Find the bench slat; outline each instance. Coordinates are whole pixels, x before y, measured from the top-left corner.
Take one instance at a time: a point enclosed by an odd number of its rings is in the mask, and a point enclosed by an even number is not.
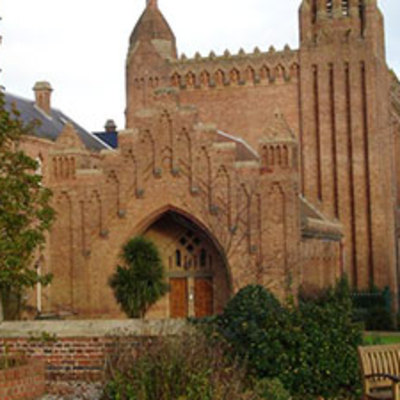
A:
[[[364,395],[368,398],[374,399],[384,398],[398,400],[400,400],[399,389],[399,384],[395,383],[396,379],[390,379],[389,377],[381,376],[376,376],[368,377],[368,375],[381,374],[392,375],[398,377],[400,374],[400,344],[393,345],[361,346],[358,349],[360,364],[363,380]]]

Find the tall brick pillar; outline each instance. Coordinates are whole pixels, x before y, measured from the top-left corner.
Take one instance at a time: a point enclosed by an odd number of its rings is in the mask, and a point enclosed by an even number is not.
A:
[[[375,0],[303,0],[300,10],[300,57],[301,67],[300,90],[302,152],[302,188],[305,195],[310,201],[320,206],[326,215],[338,219],[343,223],[345,231],[345,268],[353,285],[359,288],[366,288],[376,285],[380,287],[389,286],[397,296],[397,279],[394,234],[394,206],[392,192],[393,184],[391,140],[389,125],[389,76],[385,61],[383,18]]]

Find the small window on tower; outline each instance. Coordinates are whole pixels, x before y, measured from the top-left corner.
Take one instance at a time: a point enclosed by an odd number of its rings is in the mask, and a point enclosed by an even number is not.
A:
[[[317,0],[313,0],[312,3],[312,23],[315,23],[317,18]]]
[[[359,14],[361,30],[361,36],[364,36],[365,26],[365,4],[364,0],[359,0]]]
[[[345,16],[349,16],[350,12],[349,7],[349,1],[347,0],[342,0],[342,14]]]
[[[41,155],[39,155],[35,160],[37,164],[37,167],[35,171],[35,175],[42,176],[43,174],[43,163]]]
[[[327,0],[326,6],[326,10],[328,15],[332,16],[333,8],[333,0]]]

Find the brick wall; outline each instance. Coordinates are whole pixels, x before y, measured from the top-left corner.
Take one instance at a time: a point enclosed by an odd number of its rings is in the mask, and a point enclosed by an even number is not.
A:
[[[45,389],[45,385],[44,362],[38,358],[33,360],[29,360],[26,364],[3,370],[0,370],[0,399],[5,400],[24,400],[35,399],[43,394]]]
[[[33,368],[21,367],[25,372],[4,371],[6,380],[2,379],[2,371],[0,371],[0,399],[5,400],[5,390],[9,388],[9,380],[13,378],[18,379],[24,377],[28,378],[25,386],[20,382],[18,391],[12,395],[27,393],[26,387],[35,389],[33,393],[37,393],[44,388],[44,382],[49,393],[59,393],[65,390],[67,384],[78,382],[101,382],[104,377],[107,359],[111,356],[116,346],[123,346],[124,351],[130,351],[137,352],[150,341],[161,335],[175,334],[181,331],[186,324],[182,321],[131,321],[45,321],[23,322],[5,322],[0,324],[0,353],[4,352],[5,347],[10,355],[22,354],[35,363]],[[45,363],[45,378],[41,381],[38,377],[41,368]],[[31,397],[10,397],[10,399],[25,399]],[[35,385],[31,384],[35,378]]]
[[[310,291],[311,293],[330,286],[334,286],[337,281],[343,274],[343,261],[342,246],[340,242],[336,241],[331,241],[316,239],[310,239],[301,241],[302,267],[301,286],[302,284],[303,289]]]

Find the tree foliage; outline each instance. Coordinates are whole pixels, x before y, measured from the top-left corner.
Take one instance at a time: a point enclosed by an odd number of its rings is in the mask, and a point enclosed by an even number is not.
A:
[[[142,237],[135,237],[126,243],[123,247],[121,256],[124,266],[117,266],[117,270],[111,277],[109,283],[114,291],[115,298],[120,305],[123,311],[131,318],[143,318],[149,307],[153,304],[167,292],[168,286],[165,281],[164,274],[164,269],[157,247],[150,241]]]
[[[39,164],[21,149],[21,141],[27,135],[32,133],[35,127],[33,123],[26,125],[21,121],[17,110],[8,111],[5,107],[4,97],[0,92],[0,290],[3,296],[8,293],[20,294],[25,289],[33,286],[38,282],[49,283],[49,276],[39,276],[32,266],[32,259],[35,252],[45,241],[45,234],[54,218],[54,210],[50,207],[51,192],[41,185],[41,176],[35,173]]]

